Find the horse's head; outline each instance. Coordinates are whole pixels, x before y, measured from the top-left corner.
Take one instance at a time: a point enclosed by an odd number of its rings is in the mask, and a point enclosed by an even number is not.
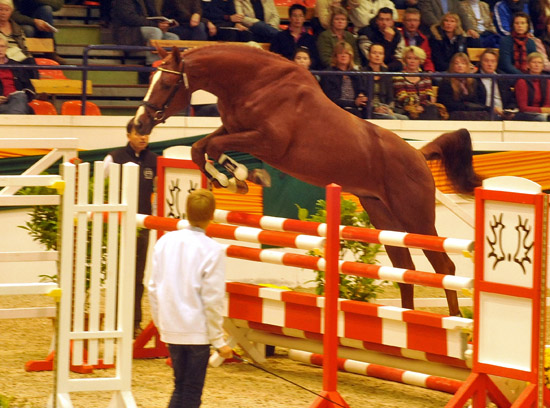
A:
[[[168,53],[164,49],[157,47],[159,54],[163,59],[157,70],[152,77],[148,91],[136,113],[135,117],[131,119],[127,129],[134,129],[138,134],[147,135],[151,133],[153,127],[160,123],[164,123],[166,119],[174,114],[179,112],[188,106],[191,94],[188,83],[187,76],[184,71],[184,62],[177,48],[173,47],[172,52]]]

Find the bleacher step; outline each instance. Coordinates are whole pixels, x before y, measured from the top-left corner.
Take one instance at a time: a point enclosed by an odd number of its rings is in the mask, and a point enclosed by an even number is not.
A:
[[[138,85],[138,72],[134,71],[88,71],[88,79],[92,81],[94,85],[97,84],[120,85]],[[65,75],[70,79],[82,79],[82,72],[78,71],[64,71]]]
[[[101,44],[101,28],[99,25],[91,24],[67,24],[65,23],[56,25],[59,31],[55,35],[56,42],[59,44]]]

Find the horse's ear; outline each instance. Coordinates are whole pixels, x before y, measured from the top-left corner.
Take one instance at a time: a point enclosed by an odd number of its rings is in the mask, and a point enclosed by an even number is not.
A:
[[[181,60],[181,55],[179,49],[175,46],[173,46],[172,49],[172,53],[173,59],[176,63],[176,65],[180,65],[179,64]]]
[[[168,55],[168,54],[166,50],[164,48],[160,47],[157,44],[156,48],[158,53],[162,60],[163,59]]]

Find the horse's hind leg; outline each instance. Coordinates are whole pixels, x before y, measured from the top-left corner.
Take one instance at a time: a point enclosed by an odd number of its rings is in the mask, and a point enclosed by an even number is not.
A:
[[[383,202],[377,198],[365,197],[360,197],[360,201],[362,205],[367,212],[371,221],[375,228],[397,231],[405,231],[400,222],[392,214]],[[403,268],[413,270],[415,269],[409,250],[406,248],[392,246],[388,246],[384,248],[394,267]],[[414,285],[410,284],[398,283],[401,294],[401,303],[403,308],[414,309]]]
[[[425,250],[424,253],[432,266],[437,273],[443,273],[447,275],[455,275],[455,265],[446,253],[442,252],[429,251]],[[459,307],[457,293],[455,290],[449,290],[445,289],[446,296],[450,315],[457,316],[461,315]]]

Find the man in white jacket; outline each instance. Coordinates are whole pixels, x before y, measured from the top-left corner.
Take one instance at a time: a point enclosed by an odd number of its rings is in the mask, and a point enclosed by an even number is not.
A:
[[[225,258],[222,246],[205,235],[205,230],[213,218],[215,207],[215,199],[210,191],[202,189],[191,193],[187,200],[187,218],[190,224],[187,228],[165,234],[159,239],[154,248],[153,267],[152,275],[148,286],[152,315],[162,341],[168,344],[174,372],[175,387],[168,408],[198,408],[200,404],[210,352],[210,344],[215,347],[222,358],[229,358],[233,355],[231,348],[225,344],[223,328],[223,303],[225,292]]]

